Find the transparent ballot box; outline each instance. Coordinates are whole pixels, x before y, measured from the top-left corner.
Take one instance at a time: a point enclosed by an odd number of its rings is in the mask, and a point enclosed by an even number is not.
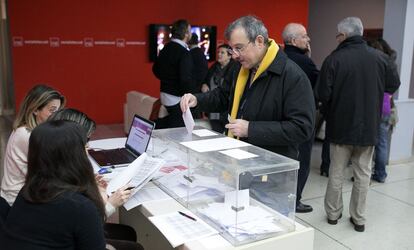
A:
[[[241,141],[230,138],[220,134],[196,127],[195,132],[202,131],[196,134],[189,134],[185,128],[154,130],[152,144],[152,154],[165,159],[168,164],[160,170],[164,173],[155,179],[154,183],[188,209],[213,227],[226,239],[235,246],[241,245],[295,231],[295,209],[298,162],[289,158],[274,153]]]

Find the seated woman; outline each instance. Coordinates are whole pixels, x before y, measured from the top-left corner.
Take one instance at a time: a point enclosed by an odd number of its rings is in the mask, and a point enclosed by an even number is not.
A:
[[[49,121],[38,126],[32,131],[29,142],[28,167],[25,184],[19,193],[4,222],[4,226],[0,231],[0,241],[3,249],[105,249],[105,243],[103,225],[105,217],[105,208],[97,186],[93,171],[85,149],[87,141],[86,133],[77,123],[66,121]]]
[[[136,243],[137,239],[136,232],[132,227],[120,224],[109,223],[105,223],[104,228],[107,241],[109,243],[118,249],[142,249],[142,246]],[[106,216],[109,217],[115,212],[117,208],[121,206],[130,198],[131,190],[126,190],[127,186],[118,190],[108,197],[106,193],[106,188],[107,184],[99,174],[96,178],[100,192],[104,201]],[[58,111],[49,117],[49,121],[63,120],[76,122],[78,124],[83,128],[86,133],[88,140],[96,128],[96,123],[85,114],[75,109],[66,108]],[[135,243],[127,242],[131,241]]]
[[[65,105],[65,98],[57,91],[45,85],[35,85],[28,93],[24,99],[14,122],[12,134],[10,136],[8,141],[4,158],[4,173],[1,184],[1,191],[0,195],[11,205],[13,204],[24,183],[27,170],[27,159],[29,139],[31,131],[37,126],[42,123],[45,122],[50,115],[61,108]]]

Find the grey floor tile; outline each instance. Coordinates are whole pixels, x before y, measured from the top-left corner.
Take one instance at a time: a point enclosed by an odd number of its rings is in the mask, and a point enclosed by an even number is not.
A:
[[[387,182],[383,184],[378,184],[372,187],[371,189],[376,192],[389,196],[406,203],[411,205],[414,206],[414,177],[413,179],[397,181],[393,182]]]

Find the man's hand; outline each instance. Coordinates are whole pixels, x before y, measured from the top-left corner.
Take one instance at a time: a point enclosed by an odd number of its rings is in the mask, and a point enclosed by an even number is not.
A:
[[[234,119],[236,120],[231,120],[230,123],[226,124],[225,126],[234,136],[241,137],[248,137],[248,133],[249,121],[248,121],[241,119]]]
[[[189,107],[191,108],[196,106],[197,104],[197,100],[195,96],[191,94],[186,94],[182,96],[180,103],[180,105],[182,112],[185,112]]]

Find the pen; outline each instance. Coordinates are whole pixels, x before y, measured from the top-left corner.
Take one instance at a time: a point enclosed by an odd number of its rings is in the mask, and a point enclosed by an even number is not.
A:
[[[131,187],[128,187],[124,190],[126,191],[127,190],[131,190],[137,187],[133,186],[129,186]],[[114,191],[110,193],[112,193],[112,194],[116,192]]]
[[[179,214],[192,220],[197,221],[194,217],[187,215],[187,214],[180,211],[178,211]]]

